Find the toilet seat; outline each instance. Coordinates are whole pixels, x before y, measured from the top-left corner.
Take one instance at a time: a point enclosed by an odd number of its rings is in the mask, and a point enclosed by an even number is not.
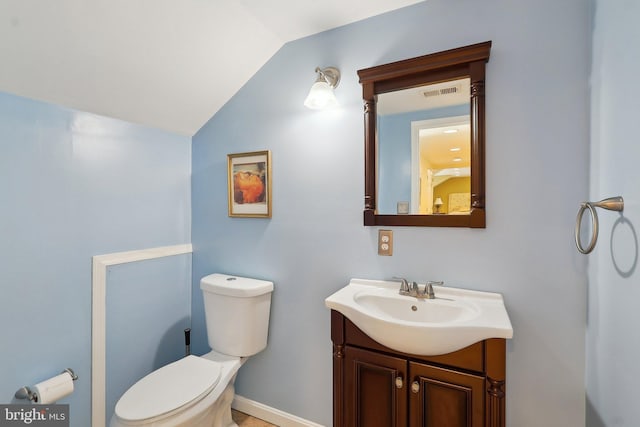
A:
[[[213,390],[220,380],[222,365],[214,361],[191,355],[156,370],[144,377],[131,387],[118,401],[115,408],[115,413],[122,421],[135,422],[168,415],[173,412],[195,404]]]

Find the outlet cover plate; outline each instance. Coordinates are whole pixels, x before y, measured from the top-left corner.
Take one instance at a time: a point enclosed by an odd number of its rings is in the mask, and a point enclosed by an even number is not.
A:
[[[378,235],[378,255],[385,256],[392,256],[393,252],[393,230],[384,230],[380,229]]]

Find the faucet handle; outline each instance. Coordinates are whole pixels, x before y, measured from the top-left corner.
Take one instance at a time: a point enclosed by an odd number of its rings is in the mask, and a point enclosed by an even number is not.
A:
[[[424,293],[429,299],[433,299],[435,298],[435,294],[433,288],[434,284],[436,286],[444,286],[444,281],[427,281],[425,285],[424,292]]]
[[[435,297],[434,291],[432,285],[435,282],[430,282],[430,281],[426,283],[425,286],[423,294],[429,299],[434,299]]]
[[[399,277],[393,276],[393,280],[401,281],[400,292],[409,292],[409,284],[407,280],[407,279]]]
[[[435,298],[435,294],[433,288],[433,286],[444,286],[444,281],[427,281],[425,285],[424,292],[424,296],[425,294],[428,299],[433,299]]]

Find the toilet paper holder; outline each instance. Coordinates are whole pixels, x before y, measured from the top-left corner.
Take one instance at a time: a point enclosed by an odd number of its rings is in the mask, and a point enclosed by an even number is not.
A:
[[[33,402],[38,403],[38,399],[36,394],[28,386],[24,386],[15,392],[15,398],[20,399],[25,399]],[[77,381],[78,377],[71,368],[67,368],[60,374],[69,373],[73,381]]]

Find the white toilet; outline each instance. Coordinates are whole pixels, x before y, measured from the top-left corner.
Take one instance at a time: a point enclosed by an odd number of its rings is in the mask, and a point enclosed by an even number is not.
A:
[[[223,427],[236,426],[231,417],[231,405],[234,395],[234,383],[237,372],[248,356],[254,355],[266,347],[267,342],[271,295],[273,288],[272,282],[218,274],[213,274],[202,278],[200,287],[203,293],[208,341],[212,351],[200,357],[191,355],[163,367],[142,378],[124,393],[115,406],[115,412],[110,422],[110,427],[139,426],[168,427],[188,426],[193,427]]]

